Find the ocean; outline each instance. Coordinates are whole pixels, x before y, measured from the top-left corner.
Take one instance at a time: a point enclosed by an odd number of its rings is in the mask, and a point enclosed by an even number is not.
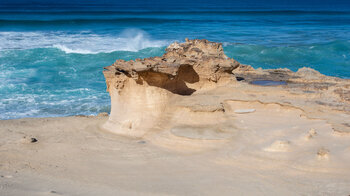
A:
[[[101,112],[110,112],[110,102],[102,72],[104,67],[110,65],[117,59],[127,60],[162,55],[167,45],[175,41],[182,42],[186,38],[206,39],[223,43],[225,54],[244,64],[249,64],[256,68],[287,68],[295,71],[303,66],[311,67],[326,75],[350,79],[350,3],[346,1],[324,3],[292,4],[275,5],[276,1],[237,3],[224,1],[200,3],[180,1],[181,5],[172,2],[156,4],[139,1],[138,4],[123,3],[119,4],[76,4],[26,4],[22,2],[0,4],[0,119],[11,119],[27,117],[50,117],[76,115],[94,115]]]

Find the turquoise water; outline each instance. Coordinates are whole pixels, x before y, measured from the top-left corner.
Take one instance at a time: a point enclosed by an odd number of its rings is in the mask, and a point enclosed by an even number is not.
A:
[[[226,54],[242,63],[251,65],[256,68],[288,68],[294,71],[303,66],[311,67],[327,75],[350,78],[350,12],[345,9],[323,10],[303,9],[298,6],[298,10],[258,9],[220,7],[212,9],[198,7],[192,10],[172,9],[132,9],[108,8],[91,9],[53,8],[49,10],[35,9],[8,9],[0,6],[0,119],[32,117],[63,116],[81,114],[90,115],[110,111],[110,102],[102,73],[103,67],[111,64],[117,59],[131,59],[162,55],[166,46],[174,41],[182,41],[186,38],[203,38],[223,43]]]

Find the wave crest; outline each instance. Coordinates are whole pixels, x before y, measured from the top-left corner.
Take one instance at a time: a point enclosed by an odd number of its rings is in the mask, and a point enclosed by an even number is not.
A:
[[[127,29],[116,35],[104,34],[96,34],[89,32],[70,33],[62,32],[0,32],[0,50],[17,49],[22,49],[45,48],[52,47],[63,51],[66,53],[92,54],[103,53],[108,53],[116,51],[133,51],[135,52],[146,48],[155,47],[162,47],[167,45],[172,41],[168,40],[155,40],[150,37],[147,32],[139,29]]]

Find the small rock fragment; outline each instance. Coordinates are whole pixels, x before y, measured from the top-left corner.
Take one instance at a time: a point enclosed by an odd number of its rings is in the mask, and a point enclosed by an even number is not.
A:
[[[306,136],[306,138],[304,139],[309,140],[317,135],[317,133],[315,129],[313,128],[311,128]]]
[[[328,150],[323,147],[319,149],[317,153],[318,159],[322,160],[323,159],[329,159],[329,150]]]
[[[316,130],[313,128],[312,127],[309,131],[309,134],[312,136],[316,136],[317,134]]]
[[[36,137],[24,136],[22,139],[22,143],[34,143],[38,142],[38,139],[34,138]]]

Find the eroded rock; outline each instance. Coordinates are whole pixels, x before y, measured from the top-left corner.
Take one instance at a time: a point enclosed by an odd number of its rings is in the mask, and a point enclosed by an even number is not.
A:
[[[104,75],[106,79],[107,89],[111,97],[111,113],[108,121],[103,127],[117,133],[130,136],[139,137],[143,135],[148,129],[154,126],[166,107],[171,96],[179,96],[190,95],[199,90],[210,88],[236,80],[232,73],[240,64],[233,59],[227,57],[224,53],[222,44],[203,40],[189,40],[187,38],[185,43],[173,43],[166,49],[166,53],[161,57],[154,57],[143,59],[139,59],[128,61],[118,60],[112,65],[105,68]]]
[[[108,122],[103,127],[113,132],[128,136],[141,137],[150,130],[156,131],[169,130],[180,125],[194,127],[202,126],[213,127],[219,124],[230,124],[229,114],[247,112],[251,115],[257,115],[265,110],[254,112],[250,101],[257,101],[261,103],[274,103],[281,106],[287,105],[293,108],[299,108],[307,117],[324,119],[324,113],[334,113],[328,117],[335,134],[348,134],[350,130],[346,125],[350,109],[350,80],[326,76],[310,68],[302,68],[295,72],[288,69],[255,69],[248,65],[243,65],[225,55],[221,44],[203,40],[186,40],[186,43],[174,43],[169,46],[163,56],[128,61],[118,60],[112,65],[105,68],[104,75],[106,79],[107,89],[111,97],[111,111]],[[231,106],[226,104],[228,100],[242,100],[250,103],[244,107],[240,105]],[[312,133],[302,136],[310,139],[316,136]],[[264,85],[253,85],[255,80]],[[212,131],[216,129],[207,129]]]

